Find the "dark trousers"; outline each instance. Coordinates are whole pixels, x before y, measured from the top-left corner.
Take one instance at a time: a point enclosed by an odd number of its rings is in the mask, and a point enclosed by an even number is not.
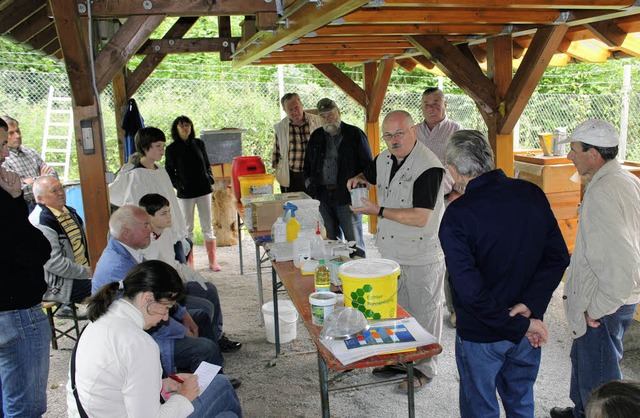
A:
[[[285,187],[281,186],[280,187],[282,193],[293,192],[303,192],[308,194],[306,187],[305,188],[304,173],[302,172],[294,172],[290,170],[289,173],[290,179],[290,183],[289,187]]]

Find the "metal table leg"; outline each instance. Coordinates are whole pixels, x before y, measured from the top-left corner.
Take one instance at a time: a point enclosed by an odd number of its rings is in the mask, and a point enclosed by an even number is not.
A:
[[[407,368],[408,390],[408,414],[409,418],[415,418],[414,390],[413,380],[414,380],[414,366],[413,362],[408,362],[410,363],[406,363]]]
[[[243,259],[242,240],[242,234],[241,230],[242,230],[241,218],[239,213],[237,213],[238,240],[239,250],[240,273],[242,276],[243,274]]]
[[[256,241],[255,245],[256,257],[257,279],[258,291],[259,309],[261,310],[264,303],[263,292],[262,273],[261,264],[260,247]],[[260,311],[261,324],[264,326],[264,319]]]
[[[322,418],[330,418],[329,396],[328,393],[329,392],[328,385],[328,368],[324,360],[319,352],[318,352],[317,356],[318,360],[318,366],[320,386],[320,390],[322,413]]]
[[[274,328],[276,345],[276,359],[280,352],[280,347],[279,324],[278,307],[277,284],[277,275],[275,270],[272,265],[272,289],[273,293],[274,315]]]

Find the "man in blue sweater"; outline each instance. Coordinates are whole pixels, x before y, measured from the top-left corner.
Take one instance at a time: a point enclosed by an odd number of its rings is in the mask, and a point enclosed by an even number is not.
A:
[[[529,182],[508,178],[501,169],[494,170],[493,153],[486,139],[480,132],[464,130],[454,134],[447,143],[445,159],[448,168],[457,184],[466,188],[465,193],[450,204],[444,214],[439,233],[452,288],[453,302],[457,317],[456,360],[460,378],[459,398],[461,417],[500,417],[500,410],[496,395],[498,390],[507,416],[534,416],[533,388],[540,364],[541,352],[539,348],[547,342],[548,330],[542,320],[553,292],[558,285],[569,262],[568,250],[546,197],[540,188]]]

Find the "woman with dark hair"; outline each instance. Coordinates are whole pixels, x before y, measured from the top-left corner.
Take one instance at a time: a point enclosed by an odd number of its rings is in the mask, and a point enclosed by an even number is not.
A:
[[[209,262],[209,269],[220,272],[221,268],[216,259],[216,242],[212,222],[212,186],[214,182],[211,167],[203,141],[195,136],[193,122],[186,116],[180,116],[174,120],[171,129],[171,135],[173,142],[166,148],[166,169],[173,185],[177,192],[178,200],[182,214],[185,218],[188,236],[193,243],[194,210],[197,205],[201,227]],[[187,261],[193,268],[193,260],[191,255]]]
[[[67,403],[70,417],[80,417],[80,407],[91,418],[110,417],[238,417],[242,415],[239,401],[230,383],[224,375],[217,375],[206,389],[200,394],[197,376],[190,374],[179,374],[177,379],[163,379],[158,346],[145,331],[168,319],[168,314],[183,290],[182,281],[174,268],[163,262],[154,260],[144,262],[134,267],[122,281],[104,285],[90,300],[87,313],[91,322],[81,334],[71,361],[70,381],[67,387]]]

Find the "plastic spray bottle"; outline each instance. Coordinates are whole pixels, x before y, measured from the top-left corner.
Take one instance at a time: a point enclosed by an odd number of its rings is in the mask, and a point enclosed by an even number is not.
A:
[[[291,217],[287,223],[286,232],[287,242],[293,242],[298,236],[300,229],[300,225],[295,216],[295,212],[298,208],[297,206],[289,202],[284,207],[286,212],[288,209],[291,213]]]

